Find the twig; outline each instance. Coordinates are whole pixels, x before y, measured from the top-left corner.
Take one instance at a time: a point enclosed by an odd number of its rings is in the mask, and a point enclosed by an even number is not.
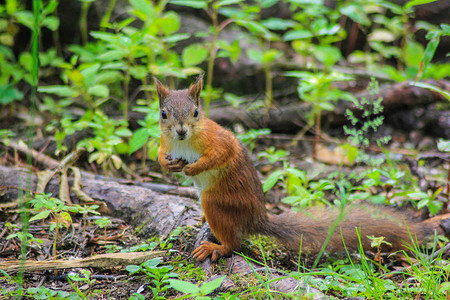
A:
[[[54,168],[58,167],[60,163],[56,160],[48,156],[33,149],[28,148],[28,146],[24,144],[20,144],[13,141],[10,141],[6,144],[4,141],[3,143],[5,146],[10,147],[22,153],[28,155],[32,155],[33,159],[39,162],[48,168]]]
[[[27,272],[46,270],[68,269],[73,268],[89,268],[87,267],[104,268],[115,267],[121,265],[140,264],[152,258],[164,255],[166,251],[149,251],[147,252],[115,253],[109,254],[103,254],[81,259],[69,260],[41,261],[25,261],[25,263],[18,261],[11,261],[3,262],[1,268],[6,272],[15,273],[22,269]]]
[[[438,257],[441,253],[443,254],[448,251],[450,250],[450,242],[448,243],[447,243],[445,247],[440,249],[436,251],[430,256],[429,257],[430,259],[434,259]]]

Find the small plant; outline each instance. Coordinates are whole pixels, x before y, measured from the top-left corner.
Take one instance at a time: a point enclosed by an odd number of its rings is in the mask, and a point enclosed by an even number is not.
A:
[[[76,294],[82,299],[93,299],[93,294],[92,285],[96,282],[94,281],[96,280],[91,278],[91,273],[89,270],[81,269],[80,272],[81,274],[74,272],[70,272],[68,275],[68,280],[70,284],[75,291]],[[84,295],[86,294],[77,286],[81,283],[82,284],[87,284],[88,286],[88,296]]]
[[[283,198],[282,202],[293,206],[293,209],[301,210],[305,207],[310,206],[316,201],[323,201],[327,203],[324,197],[325,195],[325,191],[334,190],[334,185],[332,181],[322,179],[316,182],[311,182],[305,171],[299,170],[297,168],[289,167],[285,162],[282,169],[272,172],[266,179],[263,185],[264,192],[266,192],[278,183],[277,182],[281,181],[287,195],[287,197]]]
[[[72,209],[72,213],[73,212],[77,212],[83,215],[83,234],[84,232],[85,234],[88,221],[87,223],[87,218],[88,214],[99,215],[101,214],[96,210],[100,207],[97,205],[85,205],[81,206],[77,205]]]
[[[170,278],[178,277],[179,275],[170,271],[174,268],[171,266],[160,266],[161,260],[162,259],[156,258],[147,261],[140,265],[129,265],[125,268],[131,275],[142,272],[149,278],[151,279],[152,284],[150,288],[153,294],[154,299],[166,299],[165,295],[167,291],[170,286]]]
[[[36,246],[40,248],[43,243],[42,239],[35,238],[31,233],[27,232],[22,232],[22,230],[19,230],[17,225],[6,222],[4,227],[11,233],[5,238],[8,240],[16,238],[22,243],[25,243],[32,246]]]
[[[107,238],[107,227],[111,225],[112,223],[112,221],[107,217],[103,217],[101,218],[96,220],[95,223],[96,224],[101,228],[104,229],[104,240],[106,244]]]
[[[360,99],[354,99],[353,104],[355,108],[355,111],[348,109],[346,111],[346,117],[351,123],[353,127],[351,127],[344,125],[344,132],[348,137],[350,144],[359,148],[368,148],[372,142],[381,147],[389,142],[391,138],[390,136],[375,137],[374,135],[383,123],[384,121],[384,117],[382,113],[384,109],[382,105],[383,97],[375,97],[379,92],[379,83],[372,78],[367,88],[370,98],[363,97]],[[359,152],[356,158],[357,161],[363,161],[371,165],[378,165],[383,161],[376,161],[370,158],[362,152]]]
[[[131,252],[136,252],[143,251],[141,252],[149,251],[155,249],[158,245],[158,243],[156,242],[153,242],[149,243],[145,243],[130,247],[131,248],[124,249],[120,251],[124,253]]]
[[[57,242],[59,235],[59,231],[62,226],[68,228],[72,223],[72,219],[69,213],[72,209],[72,207],[68,206],[61,200],[50,196],[52,194],[37,194],[34,199],[30,200],[31,205],[35,211],[39,211],[37,214],[30,218],[29,222],[39,220],[43,220],[50,216],[51,216],[53,222],[50,227],[50,230],[55,232],[54,236],[53,245],[53,256],[56,260],[57,252]]]
[[[285,150],[279,149],[277,150],[275,147],[271,146],[265,150],[260,152],[257,154],[257,158],[263,158],[267,159],[270,164],[273,164],[277,162],[282,162],[287,160],[288,158],[289,152]]]
[[[245,145],[248,147],[248,152],[252,153],[256,145],[256,139],[262,136],[263,136],[267,135],[271,133],[271,129],[253,129],[253,128],[244,132],[236,134],[237,138]]]
[[[173,279],[169,280],[171,287],[184,294],[183,298],[190,298],[206,300],[214,299],[208,296],[208,295],[214,292],[218,288],[219,288],[226,276],[221,277],[217,278],[208,282],[203,283],[200,287],[189,282]],[[219,298],[220,300],[220,295]],[[218,298],[213,298],[216,299]]]
[[[7,291],[0,287],[0,294],[5,297],[9,296],[12,299],[19,299],[24,297],[28,298],[37,299],[49,299],[53,300],[66,299],[79,299],[75,293],[63,291],[59,291],[50,289],[42,286],[36,288],[32,287],[27,288],[19,287],[12,291]]]
[[[343,91],[334,87],[332,83],[340,81],[347,81],[352,78],[341,73],[335,72],[328,73],[322,72],[315,72],[292,71],[285,73],[286,76],[300,78],[298,88],[299,98],[306,102],[309,102],[312,106],[312,112],[308,115],[309,123],[302,132],[305,132],[315,124],[315,136],[313,152],[313,158],[315,158],[317,153],[321,134],[321,117],[323,110],[333,110],[335,106],[335,101],[342,100],[353,101],[354,97],[351,93]],[[333,64],[337,61],[333,59]]]
[[[386,245],[391,246],[392,244],[386,241],[384,237],[367,236],[367,238],[371,240],[371,247],[377,249],[375,260],[377,263],[381,263],[381,248],[383,244]]]

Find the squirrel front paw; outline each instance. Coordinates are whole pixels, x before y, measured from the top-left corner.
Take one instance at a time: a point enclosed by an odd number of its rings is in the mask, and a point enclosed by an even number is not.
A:
[[[195,176],[202,172],[197,168],[192,165],[194,164],[188,164],[184,169],[184,171],[185,175],[190,176]]]
[[[168,171],[171,172],[181,172],[183,169],[188,163],[187,161],[181,158],[171,159],[173,158],[169,155],[168,154],[165,158],[167,163],[166,166]]]

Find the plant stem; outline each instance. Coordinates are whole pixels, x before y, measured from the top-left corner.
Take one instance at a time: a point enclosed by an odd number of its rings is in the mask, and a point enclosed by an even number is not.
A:
[[[87,18],[88,12],[91,2],[89,2],[85,0],[85,1],[82,2],[80,17],[80,22],[79,20],[80,26],[81,39],[82,45],[86,45],[86,44],[88,40],[88,27]]]
[[[312,156],[313,159],[316,160],[317,156],[318,145],[320,141],[321,129],[321,110],[319,109],[316,113],[316,123],[315,136],[313,149]]]
[[[212,20],[214,33],[213,38],[210,44],[209,53],[209,57],[207,71],[206,98],[205,96],[204,109],[205,115],[208,116],[209,114],[209,108],[212,98],[212,82],[213,78],[214,64],[216,52],[216,47],[218,36],[220,31],[217,18],[217,10],[212,7],[212,11],[210,15]]]
[[[109,23],[112,13],[116,4],[117,0],[110,0],[107,11],[106,12],[102,18],[100,24],[101,27],[107,27],[108,23]]]
[[[56,216],[55,219],[56,219],[56,223],[55,234],[53,245],[53,257],[55,261],[56,259],[57,253],[56,248],[57,244],[57,240],[59,232],[59,225],[58,216]]]
[[[128,122],[128,115],[129,97],[128,98],[129,89],[130,75],[126,70],[125,73],[124,86],[123,103],[123,107],[122,105],[123,113],[123,117],[124,121]]]
[[[272,76],[270,67],[267,63],[265,66],[264,64],[265,80],[266,90],[265,95],[266,93],[265,102],[267,110],[271,107],[272,103]]]

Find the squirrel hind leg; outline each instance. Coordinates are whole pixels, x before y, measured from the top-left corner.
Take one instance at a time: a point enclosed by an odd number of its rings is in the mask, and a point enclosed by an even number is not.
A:
[[[202,261],[210,256],[213,262],[217,260],[222,257],[228,257],[232,255],[234,251],[239,251],[241,248],[241,243],[239,237],[235,231],[231,228],[224,226],[219,226],[216,220],[208,223],[215,237],[220,241],[221,245],[211,242],[203,241],[201,245],[195,249],[192,253],[193,257],[198,261]]]
[[[232,252],[233,254],[233,249],[230,249],[230,248],[223,245],[219,245],[211,242],[203,241],[201,245],[192,252],[193,257],[198,261],[203,261],[210,256],[211,256],[211,260],[214,262],[218,260],[219,258],[224,257],[231,256]]]
[[[213,262],[217,260],[222,257],[227,256],[226,250],[225,252],[224,246],[209,242],[203,241],[201,245],[197,247],[198,248],[193,251],[192,252],[192,256],[198,261],[203,261],[207,259],[210,255]]]

